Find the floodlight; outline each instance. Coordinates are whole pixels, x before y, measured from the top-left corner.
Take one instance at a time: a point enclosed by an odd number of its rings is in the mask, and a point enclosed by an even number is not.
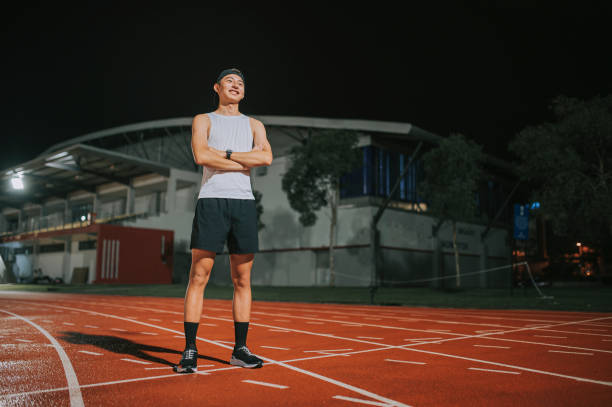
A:
[[[83,214],[80,219],[82,220],[80,221],[85,221],[86,219],[86,218]]]
[[[11,178],[11,182],[13,189],[19,190],[23,190],[24,189],[24,185],[22,177],[18,176]]]

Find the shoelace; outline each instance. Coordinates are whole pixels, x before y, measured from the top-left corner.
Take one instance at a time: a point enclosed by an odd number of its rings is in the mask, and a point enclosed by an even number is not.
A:
[[[252,354],[249,349],[245,346],[242,346],[242,347],[238,349],[241,350],[249,356],[252,356]]]
[[[192,359],[194,356],[196,352],[197,351],[193,349],[189,349],[185,351],[186,359]]]

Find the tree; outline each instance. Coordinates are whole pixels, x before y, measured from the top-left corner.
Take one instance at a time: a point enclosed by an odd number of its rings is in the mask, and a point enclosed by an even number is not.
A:
[[[265,228],[265,224],[262,222],[261,217],[264,211],[263,205],[261,203],[262,197],[262,193],[256,190],[253,190],[253,194],[255,199],[257,218],[257,227],[258,231],[264,228]]]
[[[428,212],[438,219],[438,224],[434,229],[435,235],[444,221],[452,221],[452,239],[455,258],[456,278],[456,286],[460,288],[460,272],[459,257],[457,245],[457,230],[456,223],[460,220],[468,220],[474,217],[476,209],[475,195],[481,175],[482,147],[460,134],[456,134],[442,140],[437,147],[424,154],[422,158],[424,165],[425,177],[421,184],[420,193],[428,205]]]
[[[287,194],[290,206],[300,214],[299,219],[303,226],[313,226],[317,219],[316,211],[325,206],[329,206],[331,214],[330,225],[329,253],[330,285],[335,285],[334,266],[334,251],[337,220],[337,210],[340,198],[339,189],[341,176],[350,172],[360,160],[359,151],[356,147],[358,140],[357,135],[352,132],[335,130],[322,132],[309,136],[299,145],[292,148],[290,152],[290,167],[283,177],[282,182],[282,188]]]
[[[608,245],[612,234],[612,95],[604,97],[598,97],[585,101],[564,96],[560,96],[554,99],[550,107],[554,115],[554,121],[527,127],[519,133],[509,145],[509,149],[519,157],[518,167],[521,178],[532,187],[532,199],[541,203],[540,210],[546,219],[550,220],[555,234],[586,243],[595,248],[601,249]]]

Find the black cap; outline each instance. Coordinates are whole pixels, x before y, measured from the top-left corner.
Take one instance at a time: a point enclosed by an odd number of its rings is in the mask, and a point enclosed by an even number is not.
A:
[[[245,79],[244,76],[241,71],[235,68],[224,69],[217,77],[216,83],[218,83],[226,76],[232,74],[238,75],[245,83]]]

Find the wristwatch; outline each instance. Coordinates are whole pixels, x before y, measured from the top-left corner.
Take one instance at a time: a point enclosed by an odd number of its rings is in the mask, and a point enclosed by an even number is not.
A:
[[[233,151],[231,149],[227,149],[229,150],[226,150],[226,158],[229,159],[230,159],[231,155]]]

